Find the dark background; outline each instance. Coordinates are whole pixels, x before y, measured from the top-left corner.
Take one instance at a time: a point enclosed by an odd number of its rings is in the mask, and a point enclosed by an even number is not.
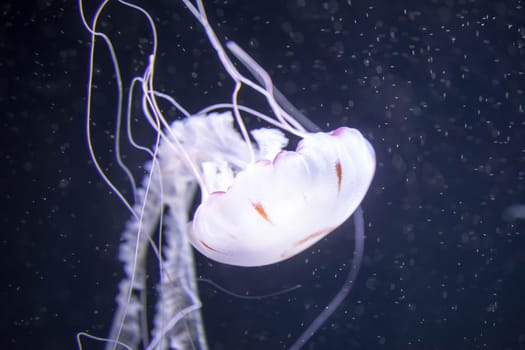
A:
[[[345,125],[360,129],[377,149],[377,173],[363,205],[367,225],[366,256],[354,291],[304,349],[525,349],[525,238],[523,221],[503,221],[502,214],[509,205],[525,203],[525,16],[522,1],[353,1],[231,1],[206,1],[210,19],[221,39],[234,39],[266,68],[287,97],[325,130]],[[88,155],[84,132],[89,35],[81,24],[75,1],[11,2],[0,4],[0,85],[2,185],[0,319],[1,349],[74,349],[78,330],[106,336],[112,316],[117,284],[123,275],[116,257],[122,228],[129,214],[98,176]],[[255,301],[239,300],[200,282],[205,324],[211,349],[287,349],[343,283],[353,247],[352,226],[350,222],[298,257],[274,266],[256,269],[231,268],[198,257],[198,274],[238,293],[265,294],[301,283],[303,288],[278,297]],[[160,41],[156,88],[174,96],[191,111],[228,98],[231,87],[200,29],[178,0],[143,2],[157,21]],[[125,80],[143,69],[151,38],[143,17],[112,3],[102,22],[118,48]],[[104,48],[100,46],[98,85],[95,106],[95,144],[113,180],[126,191],[127,182],[112,162],[111,144],[114,125],[115,87]],[[123,150],[137,171],[144,158],[129,149]],[[258,105],[260,100],[246,93],[244,103]],[[91,17],[96,3],[84,4]],[[86,348],[101,348],[101,344],[86,342]]]

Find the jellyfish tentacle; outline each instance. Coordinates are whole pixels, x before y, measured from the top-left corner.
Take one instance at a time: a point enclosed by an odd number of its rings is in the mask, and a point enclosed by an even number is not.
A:
[[[97,30],[98,21],[106,6],[109,1],[105,0],[96,8],[95,13],[90,24],[87,19],[84,12],[83,0],[79,0],[79,9],[81,20],[83,25],[90,34],[91,47],[88,62],[88,85],[85,110],[86,120],[85,125],[86,139],[89,153],[97,171],[104,181],[117,196],[130,212],[133,216],[138,217],[138,213],[135,212],[132,205],[125,197],[119,189],[115,186],[98,161],[92,138],[92,111],[93,89],[93,82],[95,71],[95,44],[98,36],[104,41],[109,52],[115,75],[115,81],[117,85],[117,92],[116,131],[115,144],[117,165],[125,172],[132,185],[132,191],[136,190],[135,183],[132,174],[124,163],[119,152],[120,148],[120,129],[122,114],[122,82],[119,62],[112,43],[109,37],[104,33]]]
[[[236,84],[240,83],[248,86],[257,92],[266,97],[279,123],[281,128],[300,137],[304,136],[304,128],[291,116],[278,105],[273,94],[273,88],[266,89],[260,86],[240,73],[233,64],[212,28],[208,20],[207,15],[201,0],[197,0],[197,8],[188,0],[182,0],[195,17],[201,24],[205,30],[209,40],[213,47],[216,51],[219,59],[224,67]],[[237,113],[240,118],[240,110],[237,104],[233,102],[234,108],[234,113],[237,122],[245,139],[244,130],[246,130],[243,120],[237,118]],[[271,79],[266,83],[272,84]],[[280,117],[284,115],[285,121]],[[261,68],[262,72],[267,73]],[[231,42],[226,45],[232,45]],[[236,53],[240,54],[241,50]],[[230,47],[230,51],[233,49]]]
[[[303,128],[310,132],[317,132],[322,130],[316,124],[294,106],[274,84],[272,84],[273,89],[272,93],[279,107],[280,107],[292,117],[292,120],[296,119]],[[227,47],[248,70],[261,85],[265,85],[265,80],[261,72],[267,73],[260,65],[239,46],[233,41],[226,42]],[[250,58],[250,62],[246,60],[246,57]]]
[[[364,252],[364,248],[365,234],[363,212],[361,206],[359,206],[354,213],[354,228],[355,232],[354,249],[353,257],[347,277],[342,287],[330,302],[301,335],[288,350],[299,350],[317,331],[335,311],[347,297],[354,285],[360,269]]]
[[[227,41],[226,46],[234,55],[248,70],[265,89],[267,93],[267,99],[278,119],[285,125],[293,126],[294,130],[309,131],[320,131],[319,127],[303,114],[277,89],[269,75],[252,57],[233,41]]]

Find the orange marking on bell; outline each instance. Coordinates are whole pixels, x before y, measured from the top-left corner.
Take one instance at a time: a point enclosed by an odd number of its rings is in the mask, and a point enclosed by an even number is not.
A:
[[[342,167],[340,162],[338,160],[335,166],[337,176],[338,180],[338,190],[340,193],[341,188],[342,178]]]
[[[294,243],[292,247],[284,251],[281,255],[282,258],[287,258],[297,254],[304,245],[310,241],[326,235],[335,229],[335,227],[328,227],[330,228],[323,229],[310,234],[304,238]]]
[[[260,202],[256,202],[258,203],[252,203],[253,206],[260,216],[264,219],[270,223],[272,223],[269,217],[264,208]]]
[[[201,240],[198,241],[202,244],[202,245],[210,250],[220,253],[219,251],[213,248],[203,241]]]
[[[331,227],[329,228],[315,232],[311,234],[310,234],[303,239],[300,240],[294,244],[294,246],[298,246],[302,245],[307,242],[320,236],[326,235],[327,234],[333,230],[334,228]]]

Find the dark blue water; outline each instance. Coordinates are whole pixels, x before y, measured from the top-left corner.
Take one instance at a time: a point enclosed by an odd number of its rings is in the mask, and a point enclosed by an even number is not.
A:
[[[242,2],[238,0],[206,4],[220,39],[233,39],[267,68],[282,93],[326,131],[343,124],[360,129],[377,149],[377,173],[363,205],[367,227],[365,259],[354,290],[342,306],[304,349],[525,349],[525,234],[523,221],[503,221],[502,214],[508,206],[525,202],[525,19],[522,1],[325,1]],[[73,349],[78,330],[106,336],[111,321],[117,284],[123,274],[116,257],[121,231],[129,214],[99,178],[90,162],[84,136],[84,100],[87,75],[88,36],[81,26],[76,5],[67,1],[2,4],[0,43],[0,97],[3,133],[0,151],[2,163],[2,231],[0,243],[2,267],[0,326],[3,349]],[[298,257],[277,265],[258,269],[231,268],[198,256],[198,274],[238,293],[265,294],[301,283],[303,288],[278,297],[256,301],[240,300],[200,283],[204,320],[211,349],[287,349],[332,297],[344,281],[353,248],[352,226],[351,221]],[[203,34],[178,1],[159,1],[147,8],[158,20],[160,43],[156,87],[177,97],[190,111],[227,98],[231,88]],[[112,5],[112,19],[104,22],[123,58],[124,79],[129,79],[133,68],[143,68],[150,37],[142,17]],[[102,160],[117,184],[126,189],[126,181],[110,160],[114,112],[114,88],[106,54],[99,55],[100,76],[108,75],[96,98],[97,140]],[[248,93],[242,96],[245,103],[261,106],[263,101]],[[141,164],[142,157],[125,148],[130,163]]]

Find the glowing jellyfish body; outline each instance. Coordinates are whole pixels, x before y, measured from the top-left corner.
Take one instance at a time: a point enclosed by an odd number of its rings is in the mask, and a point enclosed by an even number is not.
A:
[[[257,82],[247,78],[237,70],[209,24],[202,2],[198,0],[196,8],[189,0],[181,0],[202,26],[222,65],[234,82],[231,102],[209,106],[192,115],[171,97],[155,90],[153,82],[156,57],[157,41],[154,21],[144,9],[125,1],[118,2],[142,13],[152,26],[153,46],[144,74],[131,80],[129,100],[136,86],[140,86],[143,115],[158,135],[152,147],[136,145],[129,128],[131,113],[127,115],[129,140],[133,146],[148,153],[151,158],[147,165],[148,173],[139,189],[134,189],[135,204],[129,204],[103,171],[96,158],[91,141],[91,105],[95,38],[102,38],[109,49],[118,79],[120,75],[117,58],[109,38],[96,27],[107,0],[100,5],[90,24],[86,19],[79,0],[82,19],[91,36],[92,46],[87,104],[87,136],[94,163],[102,177],[132,212],[132,217],[126,226],[120,257],[125,266],[126,277],[120,285],[117,301],[118,306],[109,338],[105,339],[108,349],[144,347],[148,349],[207,349],[199,311],[194,265],[190,244],[208,258],[226,264],[249,267],[272,264],[293,257],[324,237],[344,222],[355,212],[356,241],[353,263],[344,286],[290,349],[299,349],[324,322],[348,294],[357,275],[363,253],[364,225],[359,206],[367,191],[375,171],[375,154],[372,147],[359,131],[345,127],[328,132],[313,132],[319,128],[298,112],[274,86],[268,74],[252,58],[232,41],[225,46],[248,70]],[[159,260],[159,293],[152,331],[147,324],[145,299],[146,289],[146,253],[150,245]],[[237,96],[244,85],[264,96],[273,113],[273,117],[237,103]],[[159,107],[158,100],[165,100],[184,115],[185,119],[169,123]],[[240,112],[262,119],[274,128],[253,129],[250,136]],[[134,181],[119,155],[121,107],[119,103],[116,144],[117,162]],[[197,186],[201,188],[202,200],[192,220],[188,217]],[[301,139],[295,151],[284,150],[289,141],[283,132],[291,133]],[[158,247],[152,238],[159,221],[161,229]],[[123,94],[118,80],[119,96]]]
[[[223,263],[240,266],[260,266],[279,262],[293,256],[314,244],[347,220],[361,202],[369,187],[375,168],[374,150],[358,130],[342,127],[330,133],[306,134],[299,144],[296,151],[280,151],[275,156],[259,160],[236,174],[230,183],[221,183],[197,209],[188,235],[194,247],[209,258]],[[223,174],[217,170],[216,177],[221,178]]]

